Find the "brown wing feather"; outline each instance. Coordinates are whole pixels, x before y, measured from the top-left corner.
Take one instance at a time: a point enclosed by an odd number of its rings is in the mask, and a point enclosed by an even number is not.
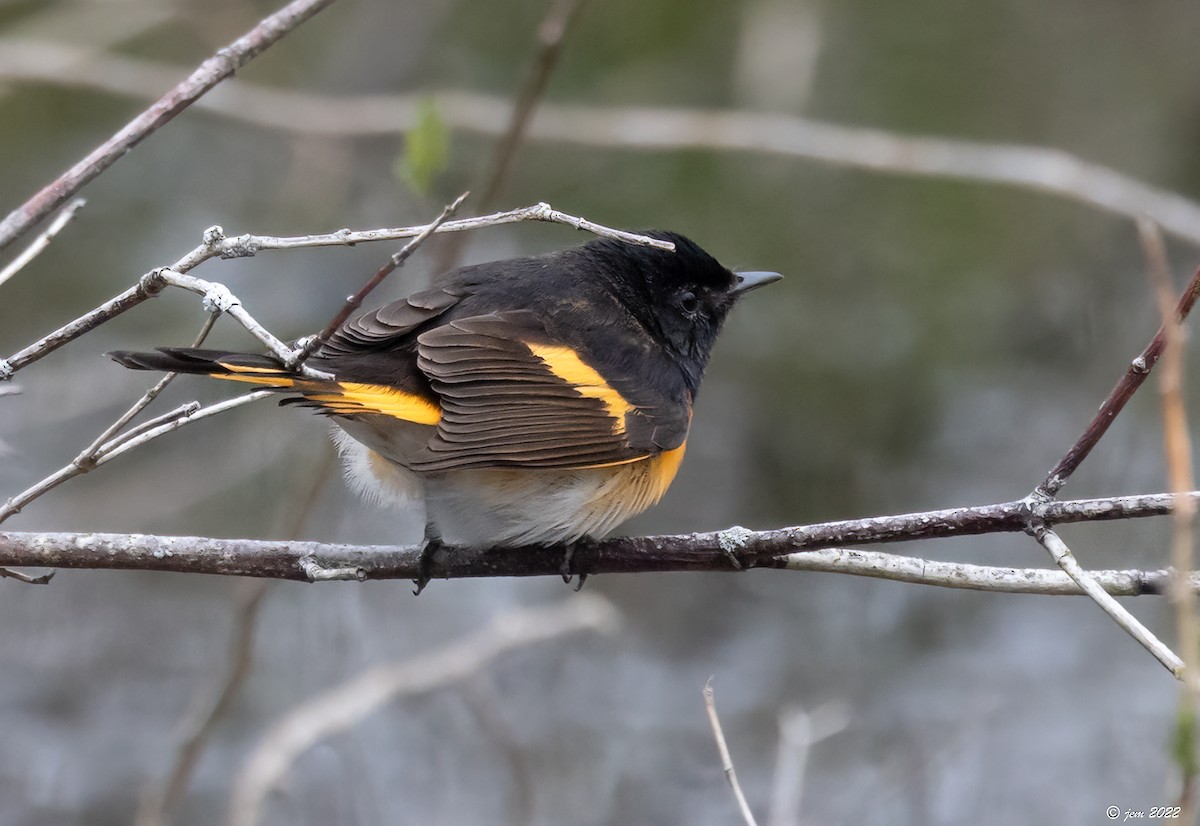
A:
[[[649,434],[662,433],[668,422],[653,420],[652,410],[673,407],[653,394],[637,399],[616,389],[576,351],[552,340],[531,312],[514,311],[451,321],[421,334],[418,339],[418,365],[441,400],[443,415],[430,444],[412,464],[417,470],[436,471],[460,468],[503,467],[574,468],[629,462],[657,454],[663,449],[649,440]],[[671,439],[675,448],[686,436],[687,412],[683,411],[682,431]]]
[[[364,351],[381,349],[399,344],[422,325],[440,316],[460,301],[464,295],[461,291],[448,288],[441,288],[418,293],[351,319],[336,331],[316,355],[317,360],[334,360],[347,355],[361,355]]]

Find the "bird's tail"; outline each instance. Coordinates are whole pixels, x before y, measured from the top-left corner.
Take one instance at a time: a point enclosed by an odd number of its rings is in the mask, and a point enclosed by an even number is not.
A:
[[[298,377],[279,360],[273,357],[206,349],[163,347],[150,352],[116,351],[107,354],[110,358],[128,368],[134,369],[206,375],[211,377],[262,385],[275,389],[292,389],[296,384]]]
[[[114,351],[107,354],[110,358],[131,369],[207,375],[215,378],[253,384],[295,395],[283,400],[281,404],[293,403],[312,408],[327,415],[354,417],[364,415],[383,415],[418,424],[433,425],[439,422],[441,414],[437,399],[430,394],[408,391],[390,385],[351,381],[315,379],[298,375],[275,357],[204,349],[163,347],[151,352]]]

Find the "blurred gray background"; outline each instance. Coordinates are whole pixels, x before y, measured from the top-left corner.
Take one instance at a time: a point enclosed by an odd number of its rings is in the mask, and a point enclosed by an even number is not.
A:
[[[706,721],[700,689],[711,675],[738,773],[761,820],[772,789],[781,712],[799,706],[846,725],[808,750],[799,820],[806,824],[1101,823],[1106,805],[1139,810],[1171,802],[1176,783],[1168,746],[1177,688],[1161,667],[1087,600],[962,592],[829,575],[755,572],[744,575],[606,576],[587,583],[624,612],[619,632],[554,640],[505,657],[469,683],[398,700],[303,755],[263,812],[269,824],[725,824],[739,822]],[[1067,447],[1158,323],[1132,221],[1030,191],[832,168],[799,159],[703,150],[630,150],[527,142],[495,207],[541,202],[613,226],[681,230],[729,265],[783,271],[787,280],[745,301],[730,318],[701,393],[687,459],[664,503],[625,526],[637,534],[780,525],[1016,499],[1030,490]],[[1200,198],[1200,83],[1195,46],[1200,5],[1150,2],[726,2],[613,0],[584,7],[546,92],[547,102],[766,110],[906,133],[1055,146],[1189,197]],[[62,571],[47,588],[0,579],[0,822],[16,824],[122,824],[169,771],[181,718],[221,681],[245,583],[197,576]],[[496,139],[451,129],[445,168],[417,189],[402,174],[404,135],[330,137],[258,126],[190,109],[86,189],[89,205],[47,253],[0,290],[0,354],[7,355],[192,249],[213,223],[232,233],[294,234],[425,222],[464,188],[481,189]],[[515,608],[572,598],[559,580],[435,582],[417,599],[406,583],[272,585],[264,600],[253,667],[211,740],[173,823],[223,823],[232,785],[267,729],[291,707],[372,667],[435,650]],[[287,538],[326,455],[324,421],[263,402],[166,437],[34,503],[4,528]],[[512,97],[530,71],[546,2],[341,0],[240,72],[235,82],[335,96],[465,90]],[[203,317],[194,296],[168,293],[18,374],[22,395],[0,399],[0,497],[10,496],[68,461],[149,384],[100,357],[105,350],[188,343]],[[177,66],[178,78],[277,6],[275,2],[0,1],[0,35]],[[0,77],[0,211],[9,211],[144,108],[146,98]],[[273,332],[288,339],[318,329],[395,247],[367,245],[209,262],[195,274],[226,283]],[[1164,489],[1157,391],[1148,384],[1063,493],[1074,498]],[[317,540],[387,544],[408,536],[412,521],[355,499],[332,474],[299,532]],[[1147,520],[1063,529],[1088,567],[1158,567],[1166,563],[1166,525]],[[1045,551],[1021,535],[898,546],[915,556],[1015,566],[1049,565]],[[547,250],[585,240],[567,227],[527,224],[473,232],[463,255],[469,262]],[[445,249],[429,245],[373,299],[379,303],[428,282]],[[158,407],[228,396],[229,387],[182,378]],[[1166,602],[1148,596],[1125,603],[1156,630],[1172,634]],[[211,340],[219,346],[254,346],[235,324],[223,320]],[[1197,264],[1195,247],[1171,244],[1177,280]]]

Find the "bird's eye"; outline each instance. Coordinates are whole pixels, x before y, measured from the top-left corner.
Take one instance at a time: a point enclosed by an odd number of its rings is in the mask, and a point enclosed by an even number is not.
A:
[[[695,313],[699,308],[699,299],[692,291],[685,291],[678,297],[678,305],[683,312],[690,315]]]

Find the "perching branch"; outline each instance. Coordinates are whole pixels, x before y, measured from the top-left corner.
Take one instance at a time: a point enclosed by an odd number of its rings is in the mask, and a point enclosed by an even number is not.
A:
[[[1047,193],[1134,220],[1146,216],[1173,236],[1200,245],[1200,204],[1062,150],[1030,145],[985,143],[926,136],[905,136],[879,129],[845,126],[787,114],[734,110],[708,110],[658,107],[572,106],[542,102],[524,132],[525,140],[624,150],[698,150],[744,152],[796,158],[875,172],[994,184]],[[429,94],[345,96],[332,97],[239,82],[225,86],[219,98],[203,98],[196,105],[221,116],[283,131],[346,137],[405,133],[416,125]],[[64,44],[0,38],[0,77],[74,86],[141,98],[152,96],[181,71],[173,65],[109,54],[98,57]],[[440,118],[452,129],[501,138],[509,126],[512,107],[508,98],[460,90],[432,94]]]
[[[330,4],[334,0],[294,0],[289,5],[265,19],[244,35],[205,61],[183,81],[178,83],[149,108],[0,222],[0,251],[5,248],[60,206],[129,151],[214,87],[302,23]]]
[[[836,572],[939,586],[1015,593],[1078,594],[1083,592],[1063,574],[1054,570],[997,568],[931,561],[858,550],[828,550],[835,547],[998,532],[1027,532],[1030,522],[1049,525],[1168,515],[1176,497],[1164,494],[1039,503],[1023,500],[986,506],[822,523],[758,532],[740,528],[682,535],[616,538],[575,544],[572,559],[572,572],[595,574],[683,571],[731,572],[756,568]],[[425,570],[435,579],[511,576],[560,576],[566,548],[560,546],[501,549],[440,548],[423,567],[421,546],[366,546],[308,542],[161,536],[130,534],[0,532],[0,566],[123,569],[243,576],[310,582],[331,580],[418,579]],[[1166,593],[1168,571],[1090,571],[1109,593],[1126,596]]]

